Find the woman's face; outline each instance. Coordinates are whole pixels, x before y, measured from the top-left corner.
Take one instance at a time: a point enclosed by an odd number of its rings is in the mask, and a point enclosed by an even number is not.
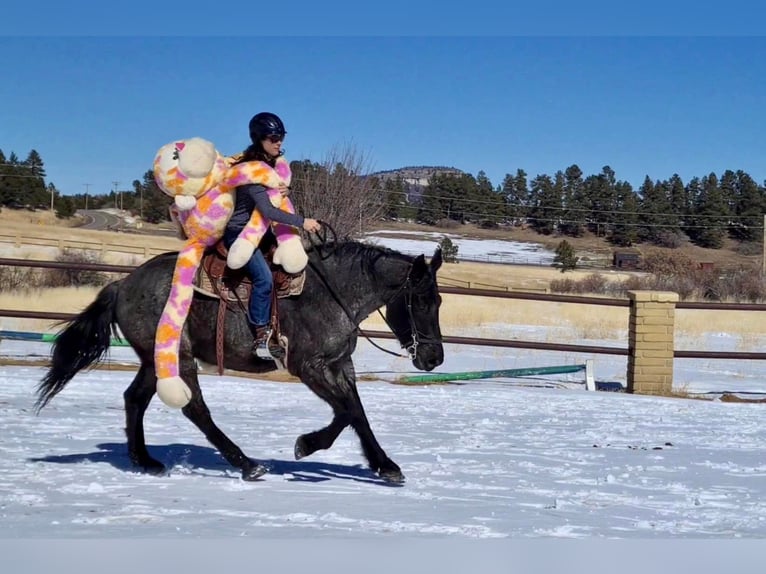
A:
[[[272,157],[277,157],[280,155],[283,139],[284,141],[284,135],[269,135],[261,141],[262,146],[265,152]]]

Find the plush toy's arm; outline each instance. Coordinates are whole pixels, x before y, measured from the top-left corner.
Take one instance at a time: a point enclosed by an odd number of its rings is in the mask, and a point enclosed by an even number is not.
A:
[[[171,221],[175,225],[176,229],[176,234],[179,239],[186,241],[188,238],[180,218],[180,211],[174,203],[169,206],[169,213]]]

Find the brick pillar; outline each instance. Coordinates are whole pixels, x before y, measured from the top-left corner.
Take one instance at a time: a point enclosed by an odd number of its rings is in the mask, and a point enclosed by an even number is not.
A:
[[[679,300],[678,294],[671,292],[643,291],[630,291],[629,351],[627,379],[627,392],[642,394],[665,395],[672,391],[673,375],[674,328],[675,303]]]

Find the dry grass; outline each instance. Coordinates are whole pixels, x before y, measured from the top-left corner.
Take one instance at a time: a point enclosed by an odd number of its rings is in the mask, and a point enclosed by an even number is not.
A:
[[[503,325],[522,325],[566,328],[573,339],[613,339],[625,335],[629,316],[627,308],[491,298],[471,297],[444,294],[442,310],[442,324],[445,334],[456,335],[470,331],[472,336],[480,336]],[[464,262],[457,264],[445,264],[440,272],[441,283],[454,285],[468,283],[475,288],[488,284],[515,289],[545,289],[551,280],[562,278],[562,273],[556,269],[542,266],[504,265]],[[763,338],[763,313],[739,311],[718,311],[678,310],[676,314],[677,336],[702,339],[705,333],[720,332],[735,334],[741,338],[743,350],[754,350]],[[0,294],[0,308],[42,311],[76,312],[84,308],[96,295],[98,288],[82,287]],[[33,223],[54,236],[60,236],[66,223],[56,219],[48,212],[29,212],[3,209],[0,213],[0,224],[4,229],[21,228]],[[177,249],[179,243],[177,239],[165,236],[122,234],[111,232],[74,229],[65,229],[64,235],[75,240],[85,237],[92,240],[113,240],[116,234],[121,241],[134,245],[167,245],[168,250]],[[137,264],[144,259],[139,256],[111,256],[107,252],[103,261]],[[509,239],[508,231],[469,230],[473,236]],[[364,328],[385,329],[385,323],[376,313],[363,323]],[[630,272],[602,271],[612,281],[624,281]],[[48,249],[40,249],[25,255],[30,258],[52,259]],[[574,271],[564,274],[574,279],[585,277],[594,271]],[[15,319],[0,318],[4,325]],[[48,330],[39,324],[33,328]],[[423,226],[413,226],[421,231]],[[522,240],[533,240],[525,236]]]
[[[75,227],[81,224],[81,220],[78,216],[66,219],[60,219],[52,212],[48,210],[38,210],[32,211],[25,209],[11,209],[3,208],[0,212],[0,221],[4,226],[9,225],[20,225],[27,226],[31,225],[36,226],[68,228]]]

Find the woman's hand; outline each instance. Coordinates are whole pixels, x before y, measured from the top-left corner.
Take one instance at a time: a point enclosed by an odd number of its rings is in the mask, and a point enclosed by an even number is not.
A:
[[[278,190],[280,194],[284,197],[285,197],[289,196],[290,192],[290,187],[283,183],[280,183],[277,187]]]
[[[321,224],[317,220],[310,218],[305,218],[303,224],[303,229],[308,232],[318,232],[321,228]]]

